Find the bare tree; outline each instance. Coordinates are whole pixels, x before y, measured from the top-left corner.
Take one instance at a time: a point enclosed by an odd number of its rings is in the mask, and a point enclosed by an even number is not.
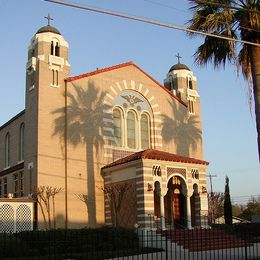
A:
[[[99,188],[104,192],[105,197],[108,201],[110,204],[111,208],[111,212],[113,223],[114,226],[117,227],[120,225],[120,214],[123,203],[123,202],[128,191],[131,187],[131,184],[127,183],[124,183],[120,184],[114,184],[104,187]]]
[[[45,225],[45,228],[47,228],[47,219],[48,221],[48,228],[51,229],[51,208],[50,199],[52,199],[52,206],[53,214],[54,228],[56,228],[55,213],[55,196],[63,190],[62,188],[57,188],[49,186],[39,186],[39,187],[35,189],[34,194],[35,201],[39,204],[43,217]],[[47,218],[46,220],[46,216],[47,214]]]
[[[219,192],[212,192],[208,194],[209,213],[210,222],[213,223],[215,223],[216,218],[217,218],[223,215],[224,213],[224,194]]]

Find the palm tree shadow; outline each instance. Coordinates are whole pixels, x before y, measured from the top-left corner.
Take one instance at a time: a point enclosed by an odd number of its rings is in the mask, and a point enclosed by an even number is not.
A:
[[[181,106],[177,107],[176,103],[172,103],[168,101],[172,109],[172,117],[165,114],[162,115],[163,119],[162,128],[162,135],[164,142],[168,143],[174,140],[176,147],[176,153],[182,155],[186,156],[190,156],[190,148],[196,151],[198,142],[201,138],[201,131],[198,127],[199,120],[197,116],[188,114],[185,109],[181,109]]]
[[[73,87],[72,91],[67,93],[67,105],[66,110],[64,107],[53,111],[53,114],[57,114],[58,116],[54,121],[54,130],[53,135],[58,135],[63,139],[65,135],[65,123],[67,120],[67,142],[71,144],[75,147],[81,144],[86,145],[86,157],[87,195],[89,199],[87,205],[88,222],[89,226],[95,226],[96,222],[95,182],[94,169],[94,149],[97,157],[101,147],[103,147],[104,141],[102,135],[102,131],[104,124],[103,117],[104,119],[104,110],[111,108],[103,103],[106,92],[99,90],[91,80],[88,84],[87,88],[83,88],[72,84]]]

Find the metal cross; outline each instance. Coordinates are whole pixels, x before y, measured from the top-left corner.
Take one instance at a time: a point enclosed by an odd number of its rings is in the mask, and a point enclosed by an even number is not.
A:
[[[50,21],[54,19],[52,18],[51,17],[49,13],[48,12],[48,16],[43,17],[46,18],[48,21],[48,26],[50,26]]]
[[[179,52],[176,56],[178,60],[178,64],[180,64],[180,59],[182,58],[179,54]]]

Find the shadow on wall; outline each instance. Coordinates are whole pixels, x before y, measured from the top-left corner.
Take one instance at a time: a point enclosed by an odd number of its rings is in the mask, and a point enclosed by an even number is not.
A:
[[[177,108],[177,104],[172,102],[168,101],[172,109],[172,117],[165,114],[162,115],[163,120],[162,127],[162,132],[163,142],[168,143],[174,141],[176,148],[176,153],[180,155],[186,156],[190,156],[190,148],[195,151],[197,150],[197,144],[201,139],[201,130],[197,127],[199,124],[198,116],[188,114],[187,110],[180,105]]]
[[[104,97],[106,96],[106,92],[99,90],[92,81],[89,81],[87,87],[85,88],[72,84],[74,89],[67,93],[67,142],[76,147],[80,144],[86,145],[86,158],[87,194],[86,194],[89,199],[87,205],[88,218],[89,222],[88,221],[89,226],[96,226],[96,213],[95,190],[94,161],[94,148],[97,156],[104,142],[103,139],[102,134],[104,123],[103,119],[104,117],[104,111],[109,109],[110,107],[104,104]],[[53,113],[58,115],[54,122],[54,131],[53,135],[58,135],[62,138],[64,138],[65,124],[65,107],[53,111]]]

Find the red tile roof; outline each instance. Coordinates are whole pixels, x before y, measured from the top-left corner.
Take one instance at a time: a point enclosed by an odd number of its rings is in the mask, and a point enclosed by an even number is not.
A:
[[[104,169],[109,168],[118,165],[141,159],[149,159],[167,161],[183,163],[200,164],[204,165],[208,165],[210,163],[209,162],[197,159],[179,155],[161,151],[156,150],[152,149],[149,149],[134,153],[130,155],[115,161],[101,168]]]
[[[176,96],[171,92],[163,86],[157,81],[143,70],[131,61],[124,63],[113,66],[108,67],[100,69],[87,73],[72,77],[68,77],[65,82],[69,82],[83,78],[93,76],[102,73],[117,69],[129,66],[133,66],[139,70],[154,82],[161,88],[171,96],[182,104],[187,107],[187,103],[186,105],[180,98]]]

